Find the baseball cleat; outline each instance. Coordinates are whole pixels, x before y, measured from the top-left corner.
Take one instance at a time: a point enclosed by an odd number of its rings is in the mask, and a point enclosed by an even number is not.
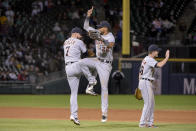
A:
[[[86,89],[86,94],[93,95],[91,96],[96,96],[97,95],[93,90],[93,85],[88,85]]]
[[[93,85],[94,87],[97,83],[97,80],[92,80],[94,81],[90,81],[89,84],[89,85]]]
[[[70,120],[74,122],[74,124],[79,125],[80,125],[80,120],[79,122],[78,118],[74,118],[72,115],[70,118]]]
[[[139,127],[142,128],[146,128],[149,127],[145,124],[139,124]]]
[[[159,128],[157,126],[153,125],[149,125],[146,127],[151,128]]]
[[[102,123],[107,122],[107,116],[104,116],[103,114],[101,122],[104,122]]]

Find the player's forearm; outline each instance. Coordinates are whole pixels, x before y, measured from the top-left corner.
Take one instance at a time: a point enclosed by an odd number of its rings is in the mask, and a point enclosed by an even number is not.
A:
[[[90,31],[88,30],[89,28],[89,19],[91,18],[87,17],[85,18],[87,19],[85,19],[83,28],[87,31]]]
[[[157,63],[157,67],[163,67],[165,65],[169,58],[166,57],[165,59],[160,62]]]
[[[89,21],[90,17],[86,17],[85,21],[84,22],[84,27],[83,25],[84,31],[85,29],[88,33],[90,30],[96,30],[94,28],[89,26]]]
[[[139,72],[138,80],[142,79],[141,78],[141,76]]]

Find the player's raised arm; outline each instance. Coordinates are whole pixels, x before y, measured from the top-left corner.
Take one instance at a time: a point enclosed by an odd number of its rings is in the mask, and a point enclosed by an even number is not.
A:
[[[85,20],[84,23],[84,27],[83,25],[84,31],[85,29],[88,33],[90,29],[91,30],[96,30],[94,28],[89,26],[89,20],[92,14],[93,10],[93,5],[91,9],[87,11],[87,15]]]
[[[171,51],[167,50],[165,55],[165,59],[157,63],[157,67],[163,67],[165,65],[169,58],[170,52]]]

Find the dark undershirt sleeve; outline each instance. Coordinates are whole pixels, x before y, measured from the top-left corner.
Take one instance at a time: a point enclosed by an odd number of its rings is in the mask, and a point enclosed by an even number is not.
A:
[[[88,57],[88,52],[87,50],[84,54],[83,52],[81,57],[82,59]]]

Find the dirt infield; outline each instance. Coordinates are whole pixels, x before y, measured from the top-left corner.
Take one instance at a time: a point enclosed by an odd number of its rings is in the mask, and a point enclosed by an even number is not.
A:
[[[69,109],[57,108],[40,108],[20,107],[0,107],[0,118],[7,118],[26,119],[51,119],[64,120],[69,119]],[[169,123],[167,122],[178,123],[196,123],[196,111],[181,111],[167,110],[169,111],[161,110],[156,110],[155,113],[155,121],[158,122],[162,122]],[[130,121],[132,122],[139,121],[140,116],[142,111],[138,110],[132,110],[110,109],[109,112],[109,120],[112,121]],[[79,116],[80,120],[100,120],[101,118],[101,113],[100,109],[86,109],[82,108],[84,109],[79,109]]]

